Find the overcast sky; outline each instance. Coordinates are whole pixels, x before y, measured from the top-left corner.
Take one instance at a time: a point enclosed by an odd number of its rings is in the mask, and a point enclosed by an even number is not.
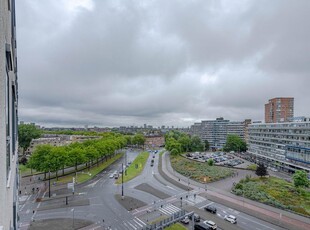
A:
[[[155,126],[164,125],[186,127],[196,122],[221,116],[234,121],[239,121],[249,118],[256,120],[264,120],[264,105],[272,97],[295,97],[295,116],[310,116],[310,1],[306,0],[291,1],[279,0],[240,1],[200,0],[147,0],[143,1],[115,0],[16,0],[19,94],[19,119],[28,122],[33,122],[46,126],[72,126],[81,127],[85,125],[110,126],[151,124]]]

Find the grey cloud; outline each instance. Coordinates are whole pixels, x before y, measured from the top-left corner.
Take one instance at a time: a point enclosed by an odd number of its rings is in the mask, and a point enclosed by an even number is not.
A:
[[[147,123],[186,126],[200,119],[213,119],[220,116],[238,121],[246,118],[263,119],[263,106],[269,98],[279,96],[295,96],[295,115],[309,115],[310,112],[306,105],[309,100],[309,94],[306,84],[310,71],[309,66],[310,56],[310,30],[308,25],[310,5],[309,1],[237,1],[206,1],[202,0],[188,1],[147,1],[143,2],[129,1],[95,1],[93,10],[81,8],[71,13],[63,5],[63,1],[17,0],[17,16],[20,111],[20,119],[28,121],[35,121],[45,124],[70,124],[74,125],[93,124],[114,126]]]

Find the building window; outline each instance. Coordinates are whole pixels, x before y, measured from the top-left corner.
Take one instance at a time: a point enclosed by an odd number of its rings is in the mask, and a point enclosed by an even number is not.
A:
[[[9,84],[10,86],[8,72],[6,75],[6,91],[5,96],[6,94],[5,103],[5,110],[6,132],[6,163],[7,175],[7,179],[8,179],[10,168],[11,159],[10,154],[10,141],[11,143],[10,136],[10,92],[9,88],[10,90]]]

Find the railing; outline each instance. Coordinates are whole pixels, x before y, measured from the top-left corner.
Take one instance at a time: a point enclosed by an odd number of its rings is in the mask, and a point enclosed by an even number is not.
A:
[[[169,226],[183,219],[187,216],[189,216],[193,215],[193,212],[186,213],[185,210],[181,210],[181,211],[176,212],[171,215],[170,217],[163,220],[159,222],[152,224],[150,224],[143,228],[143,230],[161,230],[168,226]]]

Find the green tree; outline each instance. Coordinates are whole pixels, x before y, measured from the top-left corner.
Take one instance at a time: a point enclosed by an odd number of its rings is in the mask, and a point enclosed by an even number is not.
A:
[[[204,151],[205,148],[204,144],[198,136],[194,136],[191,138],[190,149],[193,152],[200,151],[200,152]]]
[[[214,164],[214,160],[211,158],[207,160],[209,161],[207,162],[209,166],[213,166]]]
[[[293,179],[295,187],[309,187],[309,182],[308,177],[306,171],[302,170],[298,170],[294,173],[293,178]]]
[[[66,160],[66,153],[64,150],[64,148],[58,147],[52,147],[50,152],[47,154],[46,158],[46,162],[48,166],[48,170],[49,170],[56,173],[56,180],[58,180],[58,169],[59,171],[62,167],[64,172],[64,168]]]
[[[88,161],[88,168],[90,168],[90,167],[93,162],[93,160],[97,159],[100,156],[99,153],[96,148],[92,146],[88,146],[85,150],[85,155]],[[97,161],[98,164],[98,159]]]
[[[28,162],[27,165],[29,168],[34,169],[38,171],[43,172],[45,173],[44,178],[46,178],[46,172],[48,172],[50,168],[49,166],[48,157],[53,147],[50,145],[38,145],[30,157]]]
[[[85,153],[84,149],[80,146],[76,146],[72,148],[71,148],[69,152],[68,153],[68,165],[73,166],[75,166],[75,172],[77,172],[77,168],[78,164],[81,164],[85,162],[87,158],[85,157]]]
[[[145,138],[143,134],[139,133],[138,133],[133,137],[132,142],[133,144],[137,144],[139,146],[144,145],[146,139]]]
[[[182,152],[188,152],[190,150],[191,146],[191,141],[190,137],[186,135],[187,136],[183,135],[185,136],[180,137],[177,142],[181,145]]]
[[[23,150],[23,154],[30,145],[30,143],[32,140],[33,139],[39,138],[41,135],[41,130],[37,129],[34,124],[20,124],[18,127],[18,133],[19,145]]]
[[[239,152],[240,151],[246,151],[246,144],[244,140],[237,135],[231,134],[230,133],[227,137],[225,146],[224,147],[224,151],[228,152],[231,151]]]
[[[265,165],[261,163],[259,164],[258,164],[257,168],[255,174],[256,172],[256,175],[261,177],[264,176],[268,175],[267,169]]]

